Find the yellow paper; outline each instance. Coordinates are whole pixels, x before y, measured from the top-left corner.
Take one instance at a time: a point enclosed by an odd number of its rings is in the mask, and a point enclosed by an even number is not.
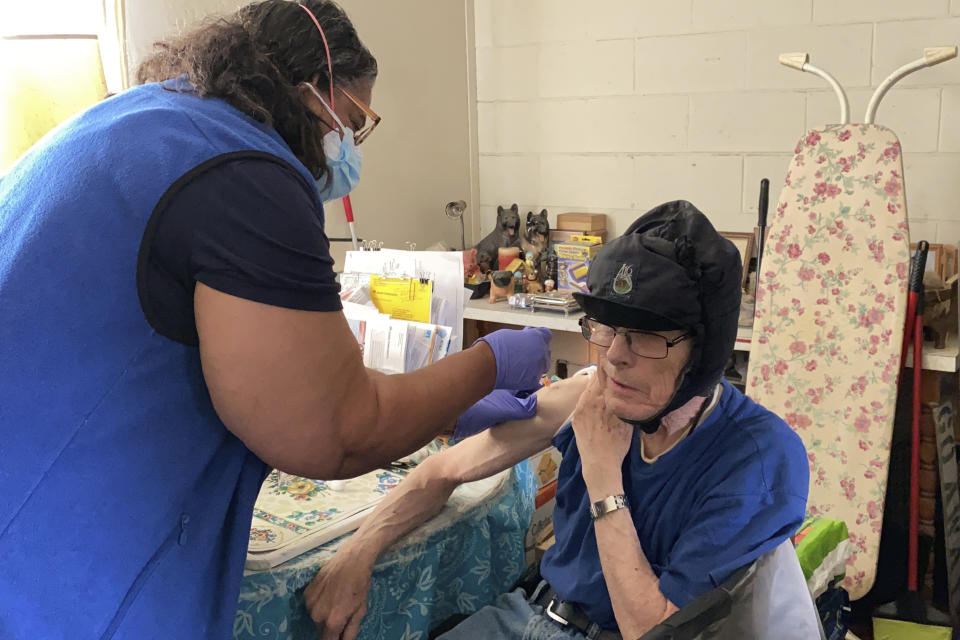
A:
[[[423,282],[415,278],[385,278],[371,274],[370,281],[370,297],[379,311],[389,315],[395,319],[426,323],[430,323],[430,315],[432,295],[432,281]]]

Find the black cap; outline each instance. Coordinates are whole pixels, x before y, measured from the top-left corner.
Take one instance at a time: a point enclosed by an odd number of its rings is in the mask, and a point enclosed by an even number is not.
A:
[[[573,293],[574,297],[587,315],[609,325],[642,330],[688,330],[696,336],[691,360],[681,385],[666,409],[639,425],[649,432],[656,431],[662,416],[683,405],[696,395],[705,395],[720,379],[735,345],[740,305],[742,268],[739,252],[733,243],[721,236],[703,213],[690,203],[682,200],[662,204],[637,219],[624,234],[604,246],[590,263],[587,279],[589,294]]]

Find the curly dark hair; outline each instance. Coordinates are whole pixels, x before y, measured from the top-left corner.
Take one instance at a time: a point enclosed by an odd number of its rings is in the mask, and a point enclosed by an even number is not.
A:
[[[193,91],[200,95],[221,98],[242,112],[274,128],[313,175],[319,180],[327,171],[319,120],[301,101],[297,85],[318,76],[321,92],[329,83],[327,57],[322,38],[311,18],[297,3],[286,0],[267,0],[245,6],[232,15],[209,20],[196,29],[172,40],[155,43],[155,52],[137,70],[137,83],[158,82],[185,75]],[[376,60],[360,40],[353,25],[343,10],[331,0],[303,0],[322,26],[328,42],[335,83],[349,87],[359,80],[375,80],[378,69]]]

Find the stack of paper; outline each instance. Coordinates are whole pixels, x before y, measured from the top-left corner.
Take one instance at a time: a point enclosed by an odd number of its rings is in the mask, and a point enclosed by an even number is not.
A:
[[[343,274],[350,285],[343,285],[343,309],[349,326],[362,349],[364,365],[388,374],[409,372],[431,364],[448,354],[453,332],[452,327],[431,323],[397,319],[389,314],[381,312],[374,303],[377,294],[367,291],[362,278],[354,274]],[[406,301],[393,300],[383,307],[396,311],[395,307],[403,307],[399,315],[429,318],[430,299],[421,297],[418,302],[414,294],[413,307],[404,306]],[[404,292],[402,297],[406,298],[407,285],[399,286],[394,282],[389,286]],[[379,276],[370,276],[368,280],[375,281]],[[350,300],[367,300],[361,304]],[[418,280],[416,286],[420,291],[422,286]]]
[[[369,286],[372,276],[389,279],[409,279],[429,282],[431,298],[429,323],[450,328],[449,351],[454,352],[462,349],[463,312],[470,293],[463,286],[463,265],[462,252],[401,251],[384,249],[380,251],[347,251],[344,266],[344,273],[341,277],[341,287],[354,286],[366,279]]]

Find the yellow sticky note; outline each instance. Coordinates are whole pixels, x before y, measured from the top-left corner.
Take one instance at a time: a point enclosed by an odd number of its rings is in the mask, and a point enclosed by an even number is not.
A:
[[[415,278],[389,278],[373,275],[370,278],[370,297],[379,311],[389,315],[395,319],[426,323],[430,323],[430,317],[432,294],[432,281],[423,282]]]

